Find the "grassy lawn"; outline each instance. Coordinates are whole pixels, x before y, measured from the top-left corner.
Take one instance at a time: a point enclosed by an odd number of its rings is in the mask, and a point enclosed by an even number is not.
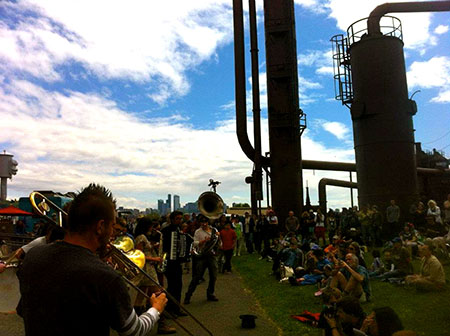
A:
[[[316,286],[302,286],[298,287],[292,286],[288,283],[279,283],[271,274],[271,263],[264,260],[258,260],[259,255],[253,254],[233,258],[232,262],[235,270],[237,270],[244,280],[245,286],[251,290],[267,313],[283,331],[283,335],[289,336],[294,335],[318,335],[318,329],[309,326],[290,317],[293,314],[299,314],[306,310],[313,312],[321,312],[321,299],[314,297],[314,292],[318,290]],[[450,285],[445,292],[435,293],[424,293],[383,282],[372,281],[372,302],[362,304],[367,314],[375,307],[388,306],[392,307],[400,317],[406,330],[415,330],[419,335],[434,336],[441,336],[450,335]],[[448,280],[450,278],[450,265],[444,266]],[[416,260],[414,264],[416,272],[420,262]]]

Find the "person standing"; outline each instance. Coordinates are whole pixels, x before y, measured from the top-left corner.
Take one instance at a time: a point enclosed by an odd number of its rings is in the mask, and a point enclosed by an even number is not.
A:
[[[317,240],[317,244],[319,244],[320,238],[322,238],[323,244],[323,246],[326,246],[326,241],[325,234],[326,230],[325,225],[325,217],[322,213],[320,209],[318,209],[315,221],[314,233]]]
[[[254,217],[250,216],[249,212],[245,212],[244,223],[244,238],[246,246],[247,251],[250,255],[254,252],[253,241],[253,236],[255,223],[253,218]]]
[[[241,250],[243,242],[243,229],[242,224],[239,220],[239,218],[237,215],[233,215],[231,219],[232,224],[234,230],[236,234],[236,242],[233,256],[240,256],[241,254]]]
[[[300,224],[298,218],[295,216],[293,211],[289,211],[288,216],[285,221],[285,229],[286,233],[293,232],[297,235],[300,227]]]
[[[152,307],[141,315],[137,315],[132,305],[126,283],[116,271],[101,260],[96,253],[105,254],[116,218],[115,201],[110,191],[102,186],[91,183],[79,193],[72,202],[69,212],[67,232],[63,241],[36,247],[28,252],[17,273],[20,282],[21,300],[17,309],[19,315],[23,317],[26,335],[69,335],[106,336],[110,334],[110,328],[117,330],[120,334],[135,335],[147,334],[156,324],[167,303],[167,299],[164,293],[157,296],[153,294],[150,301]]]
[[[184,261],[180,256],[180,246],[179,242],[182,234],[180,228],[183,217],[183,213],[179,211],[173,211],[170,215],[167,225],[160,230],[163,236],[163,250],[167,255],[167,265],[165,274],[167,279],[167,290],[179,303],[181,299],[182,287],[182,262]],[[170,301],[166,309],[173,315],[184,316],[186,315],[178,306],[175,302]]]
[[[231,228],[231,223],[227,222],[224,227],[220,232],[220,236],[222,243],[222,248],[223,254],[225,258],[225,262],[223,266],[222,273],[230,273],[232,269],[231,265],[231,261],[234,249],[236,244],[237,238],[236,232]]]
[[[220,243],[220,234],[214,227],[209,226],[209,219],[201,214],[197,216],[197,220],[200,224],[200,228],[195,232],[194,239],[194,248],[198,250],[198,255],[193,258],[197,258],[196,267],[193,271],[194,275],[190,283],[184,299],[184,304],[190,304],[190,300],[206,269],[208,269],[209,277],[209,283],[207,289],[207,301],[218,301],[218,298],[214,295],[218,269],[216,254]]]
[[[269,212],[268,210],[268,220],[270,225],[271,237],[273,239],[278,239],[279,237],[278,216],[277,218],[275,211],[272,209],[271,208]]]
[[[373,205],[370,218],[371,222],[371,230],[372,234],[371,235],[373,238],[372,246],[381,246],[382,244],[381,236],[383,223],[383,218],[382,214],[378,211],[378,209],[377,205]]]
[[[427,204],[428,205],[427,216],[431,217],[434,219],[434,223],[438,224],[438,225],[442,224],[442,221],[440,208],[439,208],[434,200],[429,200]]]
[[[400,230],[399,226],[400,212],[400,208],[396,205],[396,201],[395,200],[391,200],[390,202],[390,206],[387,207],[386,212],[386,217],[388,225],[387,226],[387,238],[392,239],[393,236],[397,234]]]
[[[444,218],[444,223],[447,227],[450,226],[450,194],[447,195],[447,200],[445,200],[443,204],[444,206],[443,210]]]
[[[147,278],[146,276],[142,277],[139,283],[139,287],[142,292],[150,296],[154,293],[159,292],[162,286],[158,279],[158,275],[155,267],[163,262],[162,258],[158,255],[158,251],[155,247],[149,240],[147,237],[151,237],[154,230],[154,222],[148,217],[137,218],[137,224],[134,232],[136,237],[134,246],[145,254],[145,260],[144,271],[149,275],[151,279]],[[164,316],[161,316],[158,325],[158,334],[171,334],[176,333],[176,329],[167,324]],[[136,312],[141,311],[145,311],[146,302],[145,297],[142,293],[138,292],[135,303],[134,304]]]

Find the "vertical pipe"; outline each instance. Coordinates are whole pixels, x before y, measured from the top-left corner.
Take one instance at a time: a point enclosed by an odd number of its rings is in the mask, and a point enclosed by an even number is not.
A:
[[[253,183],[255,184],[254,191],[256,200],[263,200],[262,189],[262,180],[261,151],[261,137],[260,102],[259,79],[259,66],[258,53],[257,30],[256,9],[255,4],[255,0],[249,0],[250,33],[251,51],[252,82],[253,121],[254,127],[254,146],[255,150],[254,157],[254,178]]]
[[[7,196],[7,177],[1,177],[0,194],[0,200],[5,201]]]
[[[246,89],[245,66],[244,39],[243,9],[242,4],[242,0],[233,0],[233,14],[234,36],[234,49],[235,71],[235,100],[236,108],[236,131],[239,143],[243,151],[249,159],[253,161],[255,156],[255,151],[248,138],[247,129],[246,102]]]
[[[350,188],[351,204],[352,209],[354,205],[353,194],[353,188]],[[350,176],[350,182],[352,182],[352,173],[351,171],[349,172]]]

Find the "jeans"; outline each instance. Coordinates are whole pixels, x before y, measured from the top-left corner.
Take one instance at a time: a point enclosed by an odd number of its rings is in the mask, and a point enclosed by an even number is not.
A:
[[[196,266],[196,271],[193,270],[194,275],[191,281],[187,292],[186,297],[190,298],[194,292],[202,277],[206,269],[208,269],[209,275],[209,283],[207,289],[207,297],[213,296],[215,289],[215,284],[217,277],[218,270],[217,259],[215,255],[206,255],[208,256],[197,257]]]

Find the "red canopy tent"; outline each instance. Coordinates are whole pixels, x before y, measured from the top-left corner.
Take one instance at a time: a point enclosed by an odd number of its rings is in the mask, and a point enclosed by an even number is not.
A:
[[[8,206],[8,207],[1,209],[0,210],[0,216],[33,216],[34,214],[20,209],[13,206]]]

